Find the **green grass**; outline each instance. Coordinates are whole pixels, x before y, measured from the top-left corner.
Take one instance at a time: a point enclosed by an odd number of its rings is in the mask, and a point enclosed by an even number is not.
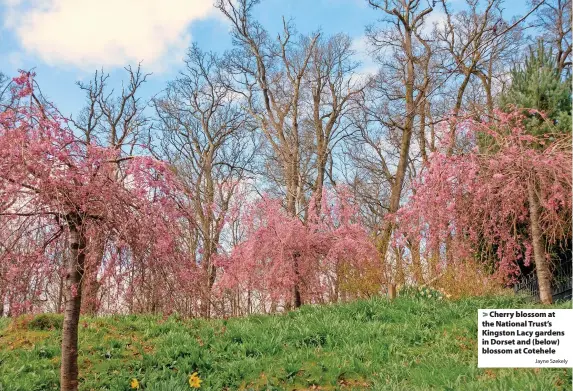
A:
[[[446,301],[399,298],[392,302],[380,298],[340,305],[308,306],[283,315],[255,316],[226,320],[181,320],[176,317],[122,316],[83,318],[80,322],[80,354],[81,390],[128,390],[131,378],[137,378],[143,391],[173,391],[190,390],[187,376],[196,370],[203,381],[201,390],[421,390],[477,390],[482,391],[571,390],[572,369],[477,369],[477,308],[537,308],[523,298],[499,297]],[[45,315],[34,318],[20,318],[10,324],[0,321],[0,389],[18,391],[54,390],[58,388],[60,341],[59,315]],[[559,308],[571,308],[571,301],[555,306]]]

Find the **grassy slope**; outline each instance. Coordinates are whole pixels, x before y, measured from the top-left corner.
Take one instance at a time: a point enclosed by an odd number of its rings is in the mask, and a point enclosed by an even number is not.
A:
[[[533,307],[521,298],[478,298],[451,302],[430,300],[398,299],[391,303],[381,299],[318,307],[307,306],[285,315],[257,316],[242,319],[182,321],[172,317],[166,319],[144,316],[118,316],[80,320],[80,354],[81,390],[129,390],[129,380],[135,377],[140,381],[141,389],[173,391],[190,390],[186,377],[195,370],[203,380],[202,390],[313,390],[487,390],[571,390],[572,369],[477,369],[477,308]],[[59,355],[59,329],[43,330],[55,319],[45,316],[31,321],[20,318],[16,323],[0,323],[0,390],[57,390]],[[557,307],[570,309],[571,301]]]

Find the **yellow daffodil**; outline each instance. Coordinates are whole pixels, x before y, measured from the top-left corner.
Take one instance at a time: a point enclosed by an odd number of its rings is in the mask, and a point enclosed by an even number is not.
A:
[[[197,372],[195,372],[189,376],[189,384],[191,388],[200,388],[202,380],[199,377]]]
[[[134,389],[139,389],[139,383],[137,379],[133,378],[130,383],[131,388]]]

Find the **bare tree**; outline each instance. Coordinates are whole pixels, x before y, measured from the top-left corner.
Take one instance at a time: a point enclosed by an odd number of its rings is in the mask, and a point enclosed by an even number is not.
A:
[[[463,115],[484,115],[492,116],[496,97],[507,82],[512,64],[522,59],[521,50],[524,45],[524,22],[536,12],[541,12],[544,1],[535,2],[527,13],[510,21],[503,18],[502,0],[467,1],[467,7],[457,12],[452,12],[446,1],[442,0],[442,6],[446,15],[444,24],[434,29],[434,37],[438,44],[444,81],[439,87],[446,94],[448,90],[456,98],[451,104],[450,114],[456,117]],[[450,128],[447,153],[452,154],[456,145],[455,121]]]
[[[231,34],[236,45],[229,63],[230,67],[235,75],[236,91],[244,96],[247,103],[246,108],[251,116],[255,118],[271,149],[278,164],[280,175],[283,179],[287,212],[294,217],[304,210],[301,204],[304,194],[301,167],[301,144],[302,140],[301,115],[303,78],[309,69],[309,64],[315,48],[319,34],[296,38],[294,28],[290,22],[283,19],[283,30],[274,41],[262,26],[252,19],[251,10],[259,2],[256,0],[218,0],[215,5],[232,24]],[[298,308],[302,303],[300,290],[297,284],[294,294],[294,303]],[[298,275],[297,255],[293,253],[293,267]]]
[[[435,29],[436,38],[445,54],[444,59],[444,72],[453,77],[452,81],[455,85],[455,99],[451,113],[455,117],[459,116],[464,100],[464,95],[473,77],[478,74],[478,69],[487,59],[488,54],[491,50],[491,43],[497,32],[498,24],[502,23],[500,6],[501,0],[488,0],[484,10],[480,11],[480,1],[469,2],[469,10],[464,10],[452,15],[446,1],[442,0],[444,11],[446,15],[446,22],[444,27]],[[448,154],[453,154],[455,145],[455,128],[450,129]],[[493,106],[491,90],[488,94],[488,108]],[[460,80],[455,80],[458,75]],[[482,70],[481,75],[485,74]],[[485,83],[487,89],[488,83]]]
[[[238,187],[242,185],[256,150],[252,131],[247,113],[241,109],[242,97],[231,90],[229,76],[221,60],[216,54],[202,52],[197,46],[192,46],[186,60],[186,67],[174,81],[170,82],[163,96],[155,99],[154,104],[162,133],[162,152],[177,169],[179,176],[188,187],[194,220],[197,224],[196,238],[191,241],[191,253],[198,254],[197,262],[201,264],[205,276],[204,293],[201,298],[201,311],[203,316],[210,316],[211,289],[215,281],[216,271],[213,258],[220,249],[221,237],[232,199]]]
[[[367,84],[367,80],[362,80],[357,76],[356,71],[358,64],[353,58],[354,52],[351,48],[351,40],[347,35],[338,34],[326,39],[319,38],[311,56],[310,70],[307,76],[307,84],[310,90],[309,121],[314,139],[309,146],[315,156],[314,165],[315,174],[311,188],[317,208],[320,208],[322,193],[327,175],[328,163],[332,161],[332,153],[335,147],[348,136],[349,120],[349,112],[356,108],[355,101],[364,90]],[[334,175],[330,173],[330,179],[334,182]]]
[[[533,6],[540,6],[536,14],[536,19],[532,22],[532,26],[541,29],[541,38],[546,42],[550,43],[560,74],[568,76],[571,72],[571,57],[572,45],[571,41],[572,21],[572,5],[571,0],[547,0],[543,1],[537,0],[533,0]]]
[[[8,106],[8,101],[11,97],[12,94],[10,94],[8,89],[9,85],[9,79],[4,73],[0,72],[0,111],[4,111],[6,106]]]
[[[125,68],[129,79],[127,85],[123,85],[120,93],[116,94],[114,90],[108,91],[108,82],[109,76],[102,71],[96,71],[92,80],[88,83],[77,82],[78,87],[86,93],[86,104],[76,118],[71,117],[71,122],[83,136],[86,143],[91,143],[97,139],[102,144],[119,150],[125,156],[132,155],[140,145],[149,142],[148,128],[149,118],[143,113],[147,104],[138,97],[138,93],[150,74],[143,74],[140,63],[135,70],[130,66]],[[93,314],[98,311],[99,291],[98,272],[105,254],[107,237],[92,237],[88,246],[92,249],[89,256],[86,260],[83,278],[84,293],[82,307],[82,312]],[[123,177],[118,163],[118,169],[116,169],[116,180],[123,181]]]
[[[139,144],[145,143],[148,139],[148,134],[144,133],[148,130],[149,119],[143,113],[147,104],[138,97],[138,92],[151,74],[143,74],[140,63],[135,71],[131,66],[125,68],[129,78],[127,85],[123,85],[120,93],[116,94],[114,90],[108,91],[107,87],[109,76],[102,71],[96,71],[92,80],[88,83],[77,82],[78,87],[86,93],[86,105],[81,111],[76,119],[72,118],[72,122],[77,129],[82,132],[88,144],[94,137],[98,137],[103,144],[122,150],[127,155],[132,154]]]
[[[431,48],[422,32],[424,20],[433,10],[431,6],[423,7],[420,1],[401,0],[385,1],[369,0],[369,4],[385,15],[383,20],[390,27],[376,28],[371,26],[368,30],[368,35],[381,63],[381,69],[373,89],[363,96],[361,111],[355,122],[361,133],[364,141],[369,148],[370,154],[379,163],[383,175],[390,188],[386,209],[386,213],[393,214],[399,209],[408,167],[416,117],[425,106],[430,79],[428,66],[431,53]],[[394,225],[390,219],[383,219],[378,244],[383,264],[385,263]]]

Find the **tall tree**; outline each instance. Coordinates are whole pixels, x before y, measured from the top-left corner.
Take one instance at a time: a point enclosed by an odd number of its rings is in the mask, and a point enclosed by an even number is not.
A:
[[[450,250],[454,253],[453,259],[461,262],[472,257],[480,247],[480,241],[484,239],[497,247],[496,267],[499,274],[509,280],[519,272],[518,262],[524,259],[525,265],[534,262],[538,279],[541,302],[552,303],[551,284],[551,265],[545,253],[545,247],[571,236],[571,138],[566,135],[552,134],[553,142],[548,135],[537,137],[527,134],[524,124],[525,117],[518,111],[509,113],[497,113],[495,122],[464,121],[465,136],[473,140],[475,148],[467,153],[453,156],[442,152],[435,153],[416,184],[416,192],[397,215],[400,226],[406,237],[415,240],[422,240],[426,249],[439,247],[449,239]],[[486,133],[495,140],[493,149],[479,152],[475,141],[480,133]],[[523,223],[528,228],[524,232],[516,228]]]
[[[560,76],[571,76],[571,61],[572,43],[571,39],[572,23],[572,5],[571,0],[548,0],[542,1],[538,0],[534,0],[533,4],[539,6],[539,10],[536,14],[536,18],[531,24],[532,26],[540,29],[540,38],[547,43],[552,54],[555,60],[556,66]]]
[[[96,71],[92,80],[88,83],[77,83],[80,89],[86,93],[86,104],[75,119],[71,117],[71,122],[87,143],[105,146],[117,150],[120,156],[128,156],[132,154],[148,142],[148,127],[149,119],[144,114],[145,104],[138,95],[141,88],[151,74],[143,74],[140,63],[136,70],[131,67],[125,67],[129,80],[127,85],[123,85],[119,95],[113,91],[108,91],[109,75]],[[87,245],[93,249],[86,260],[84,275],[84,297],[81,310],[86,313],[95,314],[99,310],[100,304],[99,295],[100,283],[98,279],[98,274],[106,253],[106,243],[109,238],[93,236]],[[115,176],[118,182],[126,180],[118,166]]]
[[[230,57],[229,65],[235,75],[235,83],[239,86],[236,91],[245,97],[249,113],[257,122],[269,145],[278,164],[279,173],[283,180],[286,209],[290,216],[298,216],[303,210],[300,202],[304,195],[301,167],[302,142],[301,115],[303,78],[309,69],[309,65],[319,34],[296,38],[292,24],[283,19],[283,30],[274,41],[262,26],[252,18],[252,10],[258,0],[240,0],[236,2],[229,0],[218,0],[215,5],[232,24],[231,34],[235,44],[235,49]],[[293,294],[295,307],[302,304],[300,290],[296,284]],[[293,258],[293,270],[297,270],[297,257]]]
[[[311,148],[311,152],[315,157],[314,168],[315,172],[311,187],[311,192],[317,209],[321,207],[321,199],[327,175],[328,161],[332,159],[332,153],[335,147],[348,136],[349,118],[348,113],[357,107],[355,102],[364,90],[367,84],[367,80],[361,80],[356,73],[358,63],[354,60],[350,37],[342,34],[338,34],[327,38],[320,37],[315,45],[311,58],[310,70],[306,76],[306,87],[310,89],[309,121],[314,140],[306,146]],[[330,172],[330,180],[334,181],[334,175]]]
[[[215,281],[216,271],[213,259],[220,250],[223,230],[227,222],[233,197],[243,182],[252,162],[256,147],[253,131],[246,112],[242,108],[242,97],[231,90],[229,77],[221,58],[214,54],[201,51],[196,45],[189,50],[186,66],[177,79],[169,83],[164,95],[154,100],[162,141],[162,152],[177,170],[179,178],[190,189],[193,218],[199,239],[193,243],[191,253],[195,253],[204,272],[204,281],[202,301],[202,316],[210,316],[211,289]]]
[[[175,209],[170,207],[171,191],[168,171],[165,165],[148,158],[121,157],[116,149],[103,147],[93,143],[88,144],[63,126],[63,119],[47,106],[23,104],[15,106],[0,114],[0,192],[2,199],[0,206],[0,226],[12,234],[2,245],[4,258],[13,258],[30,267],[51,262],[50,251],[56,243],[66,243],[69,255],[65,264],[64,319],[62,332],[61,391],[76,391],[78,387],[78,326],[81,306],[83,277],[90,238],[99,234],[113,239],[117,247],[129,246],[134,254],[151,254],[155,260],[174,260],[173,252],[168,258],[161,255],[173,248],[176,235],[167,217],[176,218]],[[19,97],[30,97],[37,103],[29,73],[15,79],[16,86],[12,91]],[[130,178],[126,181],[116,181],[117,166]],[[110,264],[109,271],[116,269]],[[158,181],[158,175],[165,180]]]
[[[247,101],[249,113],[257,122],[270,145],[277,160],[284,180],[286,209],[293,217],[300,212],[297,202],[302,194],[300,169],[301,149],[301,114],[303,78],[308,71],[311,58],[318,38],[318,33],[308,38],[295,36],[294,28],[290,22],[283,20],[283,30],[274,41],[262,26],[252,18],[252,10],[258,0],[242,0],[235,2],[228,0],[219,0],[215,5],[232,24],[231,34],[235,43],[235,49],[229,63],[232,70],[236,75],[235,80],[239,85],[237,92],[244,95]]]
[[[439,46],[442,61],[439,66],[447,79],[443,87],[450,90],[455,99],[448,108],[452,117],[465,117],[471,109],[474,115],[492,114],[495,104],[495,88],[503,84],[503,78],[508,71],[507,67],[519,52],[521,41],[521,26],[509,24],[503,17],[500,0],[468,1],[468,7],[457,12],[452,12],[446,1],[442,0],[442,4],[446,17],[444,25],[435,27],[434,34]],[[449,154],[453,153],[456,146],[455,125],[449,131]],[[480,91],[476,91],[476,81]]]
[[[370,94],[364,95],[359,116],[356,122],[365,142],[372,148],[390,188],[386,209],[386,213],[393,214],[399,209],[410,158],[410,150],[415,128],[415,119],[426,103],[427,91],[430,81],[428,64],[431,53],[431,48],[421,31],[426,17],[432,12],[432,8],[423,6],[420,1],[408,1],[404,0],[386,1],[369,0],[369,4],[383,14],[387,27],[378,28],[372,27],[368,30],[368,35],[381,63],[381,70]],[[379,232],[379,249],[382,262],[385,264],[394,226],[392,219],[383,219]],[[389,135],[390,143],[380,137],[384,134]],[[384,151],[388,145],[392,146],[389,154]]]

